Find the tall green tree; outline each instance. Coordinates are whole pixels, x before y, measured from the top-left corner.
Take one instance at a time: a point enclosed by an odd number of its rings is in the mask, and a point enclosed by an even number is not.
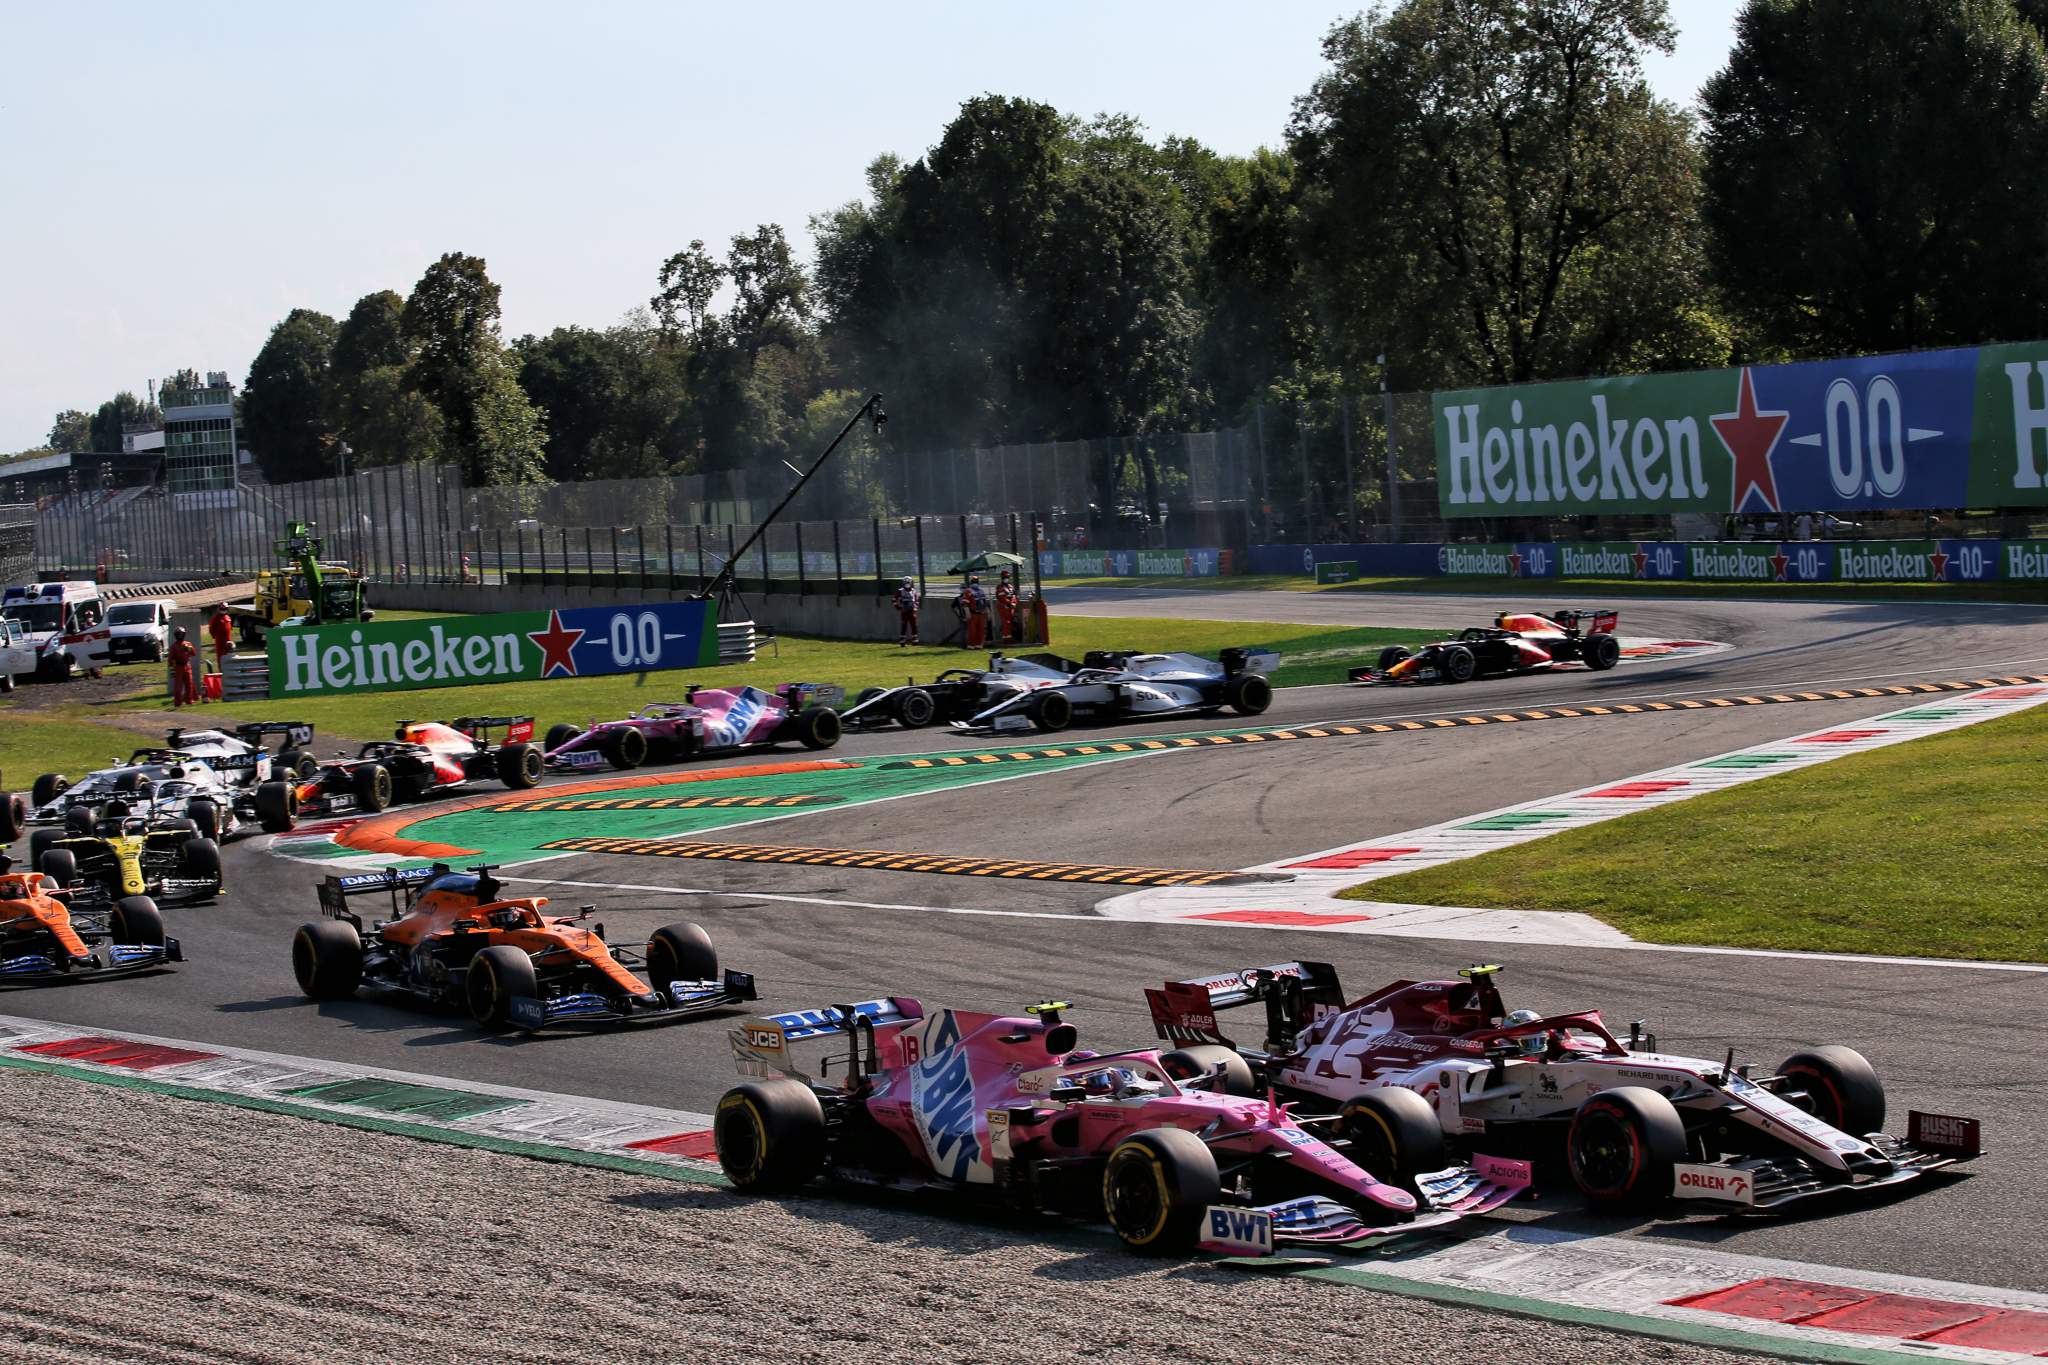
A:
[[[1666,0],[1407,0],[1336,26],[1324,43],[1329,68],[1297,106],[1289,138],[1301,175],[1302,251],[1341,362],[1357,373],[1389,349],[1406,383],[1511,382],[1595,371],[1676,367],[1712,360],[1713,336],[1696,314],[1706,283],[1698,207],[1698,158],[1687,114],[1649,93],[1640,58],[1673,44]]]
[[[442,437],[423,438],[422,415],[434,415],[433,406],[415,392],[405,402],[398,399],[393,377],[401,380],[412,353],[402,334],[403,299],[395,291],[381,290],[361,297],[337,329],[324,399],[328,419],[340,439],[350,447],[352,465],[363,467],[439,457]]]
[[[89,449],[94,452],[108,453],[121,451],[124,428],[130,425],[140,425],[160,420],[159,408],[128,391],[122,391],[99,406],[89,423]]]
[[[66,453],[90,451],[92,436],[92,416],[80,410],[70,409],[56,414],[47,441],[48,446],[54,451]]]
[[[2048,295],[2048,62],[2039,32],[2006,0],[1751,0],[1741,13],[1728,65],[1705,86],[1707,213],[1721,280],[1750,322],[1761,346],[1802,354],[1876,351],[2039,334]]]
[[[559,328],[545,337],[522,337],[512,346],[521,387],[547,416],[546,465],[549,476],[559,481],[660,475],[680,467],[692,449],[692,427],[685,353],[664,341],[644,311],[605,331],[573,327]]]
[[[412,351],[409,371],[414,387],[443,414],[446,450],[461,463],[467,480],[473,484],[534,481],[545,476],[541,440],[544,423],[520,389],[499,334],[500,289],[489,277],[484,259],[450,252],[430,266],[407,299],[400,318],[401,338]]]
[[[699,345],[708,342],[707,329],[716,321],[710,307],[727,276],[727,269],[709,254],[702,239],[694,239],[685,250],[670,257],[660,268],[657,293],[649,302],[665,334]]]
[[[272,331],[252,363],[242,394],[241,434],[265,479],[273,483],[292,482],[331,475],[337,469],[334,439],[325,404],[328,373],[337,329],[334,319],[312,309],[294,309]]]

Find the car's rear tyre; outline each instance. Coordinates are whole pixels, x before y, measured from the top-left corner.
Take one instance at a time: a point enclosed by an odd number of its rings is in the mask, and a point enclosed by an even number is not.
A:
[[[1036,728],[1044,732],[1053,733],[1065,730],[1073,720],[1073,706],[1069,697],[1063,692],[1052,690],[1044,690],[1034,695],[1027,708],[1029,717]]]
[[[1226,680],[1223,691],[1223,698],[1227,706],[1241,715],[1259,715],[1269,708],[1273,699],[1273,689],[1269,680],[1261,674],[1245,673]]]
[[[530,789],[540,784],[544,771],[543,755],[537,747],[529,743],[521,742],[502,746],[497,752],[496,763],[499,780],[508,788],[518,790]],[[643,758],[645,741],[642,736]]]
[[[714,1119],[714,1143],[722,1169],[738,1190],[766,1194],[795,1190],[816,1177],[823,1169],[826,1151],[825,1120],[821,1101],[806,1084],[786,1077],[742,1083],[722,1095]]]
[[[1233,1049],[1224,1046],[1203,1044],[1175,1049],[1162,1054],[1159,1059],[1161,1067],[1178,1082],[1215,1077],[1207,1086],[1217,1093],[1246,1097],[1256,1094],[1255,1082],[1249,1063]],[[1223,1071],[1216,1075],[1219,1065]]]
[[[369,813],[381,812],[392,804],[395,788],[391,770],[382,763],[373,763],[353,770],[351,784],[358,808]]]
[[[546,735],[544,746],[547,751],[551,753],[559,749],[583,733],[580,727],[566,723],[559,723],[550,727]]]
[[[220,808],[216,802],[205,798],[195,798],[187,803],[187,815],[193,822],[197,833],[204,838],[218,841],[222,834],[222,816]]]
[[[878,687],[863,688],[856,696],[852,706],[859,707],[885,694],[886,689]]]
[[[334,1000],[353,996],[362,979],[363,953],[361,939],[355,927],[345,921],[327,919],[302,925],[295,934],[292,945],[292,963],[295,977],[303,993],[314,1000]]]
[[[920,687],[907,687],[895,696],[891,708],[899,724],[906,728],[923,728],[933,723],[937,712],[936,701],[930,692]]]
[[[522,950],[508,945],[495,945],[480,950],[472,957],[466,974],[465,993],[471,1016],[481,1026],[488,1029],[506,1028],[512,1021],[515,1000],[538,999],[540,992],[532,958]]]
[[[111,822],[118,828],[119,822],[127,817],[132,809],[126,800],[114,799],[106,802],[98,811],[98,818]]]
[[[68,788],[69,783],[61,773],[45,773],[35,778],[31,790],[31,802],[35,807],[40,808],[47,805]]]
[[[74,806],[65,813],[65,827],[68,834],[78,837],[89,837],[95,834],[98,828],[98,815],[92,808],[83,806]]]
[[[1220,1181],[1214,1154],[1194,1133],[1179,1129],[1152,1129],[1131,1134],[1112,1150],[1102,1172],[1102,1201],[1107,1222],[1126,1247],[1141,1254],[1184,1255],[1196,1246],[1204,1210],[1220,1196]]]
[[[1572,1119],[1566,1141],[1567,1161],[1575,1184],[1588,1199],[1604,1207],[1633,1212],[1650,1212],[1664,1203],[1673,1191],[1673,1167],[1687,1157],[1687,1141],[1682,1119],[1668,1098],[1646,1087],[1621,1087],[1596,1094],[1582,1103]]]
[[[266,832],[275,833],[287,832],[295,827],[299,808],[298,786],[291,781],[275,780],[260,784],[255,792],[254,805],[260,827]]]
[[[58,840],[67,837],[63,832],[48,828],[33,830],[30,835],[30,852],[28,860],[31,870],[41,871],[43,854]]]
[[[318,771],[319,765],[317,760],[312,754],[300,749],[293,748],[281,751],[272,762],[272,771],[302,782],[310,780]]]
[[[1377,670],[1385,674],[1398,664],[1411,656],[1412,651],[1405,647],[1396,645],[1383,648],[1378,655]]]
[[[1611,634],[1602,633],[1587,637],[1582,644],[1582,658],[1589,671],[1604,671],[1614,668],[1618,663],[1621,656],[1619,641]]]
[[[114,943],[160,947],[166,944],[166,933],[161,913],[153,899],[147,896],[129,896],[117,900],[110,911],[109,932]]]
[[[52,848],[43,852],[37,862],[37,870],[50,877],[61,887],[69,887],[78,880],[78,870],[75,856],[71,850]]]
[[[612,767],[622,770],[636,769],[647,759],[648,743],[645,734],[629,725],[606,732],[603,737],[603,751]]]
[[[1448,646],[1442,650],[1439,659],[1439,672],[1448,682],[1461,683],[1471,680],[1476,671],[1476,659],[1471,650],[1463,646]]]
[[[1417,1175],[1442,1169],[1446,1163],[1444,1136],[1436,1113],[1420,1093],[1402,1088],[1382,1088],[1363,1092],[1342,1107],[1342,1130],[1350,1144],[1347,1156],[1379,1181],[1413,1189]]]
[[[1779,1072],[1791,1082],[1790,1088],[1805,1093],[1809,1113],[1850,1136],[1863,1137],[1883,1130],[1887,1104],[1884,1088],[1872,1065],[1858,1052],[1844,1046],[1830,1045],[1795,1054],[1784,1062]]]
[[[115,792],[126,794],[135,792],[140,789],[142,781],[141,774],[134,772],[123,774],[114,781],[113,788]]]
[[[715,947],[706,931],[693,922],[679,922],[657,928],[651,936],[646,949],[646,963],[650,986],[666,994],[671,981],[711,981],[719,979],[719,960]]]
[[[814,750],[821,750],[835,746],[842,735],[842,725],[837,712],[827,706],[804,707],[791,721],[795,738],[805,747]]]
[[[20,836],[26,817],[26,803],[18,794],[0,793],[0,845],[11,843]]]
[[[187,838],[182,847],[182,870],[186,877],[211,884],[208,895],[218,895],[222,888],[223,876],[221,853],[218,845],[213,839],[205,837]]]

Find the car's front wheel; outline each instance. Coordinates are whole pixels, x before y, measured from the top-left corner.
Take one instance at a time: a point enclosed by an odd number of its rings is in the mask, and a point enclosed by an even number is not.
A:
[[[465,993],[470,1013],[478,1024],[488,1029],[503,1029],[515,1022],[521,1000],[538,1000],[540,993],[532,958],[524,951],[508,945],[495,945],[480,950],[472,958],[466,974]]]
[[[1796,1054],[1785,1061],[1779,1070],[1789,1083],[1791,1089],[1805,1096],[1804,1108],[1825,1123],[1851,1136],[1862,1137],[1882,1131],[1887,1105],[1884,1088],[1872,1065],[1858,1051],[1832,1044]]]
[[[1621,1087],[1596,1094],[1582,1103],[1573,1118],[1566,1139],[1567,1160],[1576,1186],[1593,1203],[1634,1212],[1649,1212],[1661,1205],[1672,1193],[1675,1164],[1686,1159],[1687,1141],[1682,1119],[1667,1097],[1645,1087]]]
[[[259,784],[254,795],[254,805],[260,827],[266,832],[275,833],[288,832],[295,827],[299,806],[298,786],[291,781],[276,780]]]
[[[1129,1249],[1143,1254],[1184,1255],[1194,1249],[1205,1209],[1219,1197],[1221,1185],[1214,1153],[1191,1131],[1161,1128],[1133,1133],[1112,1150],[1102,1172],[1103,1211],[1112,1229]]]

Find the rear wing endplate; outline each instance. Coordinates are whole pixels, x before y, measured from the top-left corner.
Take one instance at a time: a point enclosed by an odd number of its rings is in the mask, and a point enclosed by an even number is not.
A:
[[[345,875],[329,875],[323,880],[318,892],[323,913],[331,917],[342,917],[346,912],[349,897],[380,892],[393,892],[419,885],[449,869],[431,866],[411,869],[387,869],[379,872]]]
[[[245,742],[259,745],[262,738],[269,735],[285,735],[283,747],[293,747],[302,748],[312,743],[315,735],[315,727],[312,723],[298,722],[253,722],[235,725],[233,733]],[[179,732],[172,731],[173,737]]]
[[[450,727],[478,739],[480,731],[503,726],[506,730],[505,743],[525,742],[531,739],[534,728],[534,718],[530,715],[510,715],[506,716],[481,716],[461,717],[448,722]]]

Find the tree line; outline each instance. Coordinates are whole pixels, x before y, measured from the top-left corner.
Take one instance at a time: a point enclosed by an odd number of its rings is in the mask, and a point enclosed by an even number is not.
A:
[[[715,250],[695,239],[652,270],[649,304],[605,329],[570,326],[505,342],[485,261],[453,252],[431,265],[410,293],[368,294],[342,320],[296,308],[272,330],[242,390],[244,440],[273,482],[411,460],[454,460],[475,483],[518,483],[767,468],[815,449],[871,389],[889,393],[895,449],[940,449],[1232,426],[1258,405],[1302,408],[1378,392],[1665,370],[2032,337],[2048,331],[2048,0],[1747,0],[1727,62],[1688,110],[1652,94],[1642,64],[1675,41],[1668,0],[1400,0],[1335,25],[1322,42],[1323,68],[1272,147],[1232,157],[1182,137],[1153,138],[1128,114],[1082,118],[1025,98],[970,99],[914,162],[884,153],[867,166],[865,196],[812,217],[815,259],[799,260],[780,225],[767,223]],[[49,435],[53,449],[110,449],[140,403],[124,392],[94,413],[62,412]]]

